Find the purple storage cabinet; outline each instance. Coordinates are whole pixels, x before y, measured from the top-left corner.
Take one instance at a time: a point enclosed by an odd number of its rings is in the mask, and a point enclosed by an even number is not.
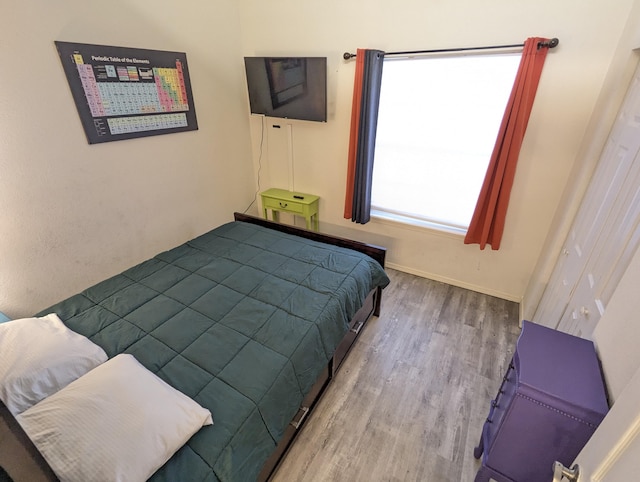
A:
[[[551,482],[553,478],[552,462],[557,461],[569,466],[596,429],[608,411],[607,398],[599,362],[592,342],[524,320],[513,358],[496,397],[491,403],[487,420],[484,424],[479,445],[474,449],[474,456],[482,459],[482,465],[475,478],[475,482],[487,482],[492,478],[499,482]]]

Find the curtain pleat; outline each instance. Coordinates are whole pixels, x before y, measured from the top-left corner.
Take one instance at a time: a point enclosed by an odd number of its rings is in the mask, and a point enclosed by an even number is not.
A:
[[[547,46],[537,46],[548,39],[540,38],[530,38],[525,41],[522,57],[511,94],[507,105],[477,204],[464,241],[465,244],[479,244],[482,250],[489,243],[494,251],[499,249],[504,229],[506,215],[520,150],[532,108],[544,63],[548,50]]]
[[[357,223],[366,224],[370,219],[371,194],[375,145],[384,53],[378,50],[357,49],[356,65],[348,157],[347,185],[346,192],[344,217]]]
[[[360,116],[360,110],[365,57],[362,49],[358,49],[356,55],[356,60],[352,106],[348,155],[348,163],[346,192],[344,214],[344,218],[349,219],[352,215],[354,190],[354,183],[356,167],[356,159],[358,140],[358,132]]]

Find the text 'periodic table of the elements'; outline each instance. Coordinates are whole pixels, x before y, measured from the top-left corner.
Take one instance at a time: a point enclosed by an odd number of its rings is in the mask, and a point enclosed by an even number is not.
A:
[[[185,53],[63,42],[55,41],[89,144],[193,130],[198,129]]]

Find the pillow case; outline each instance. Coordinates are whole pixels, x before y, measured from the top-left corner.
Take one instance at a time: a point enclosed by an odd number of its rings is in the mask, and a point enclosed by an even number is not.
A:
[[[46,397],[56,392],[71,382],[107,360],[107,356],[103,349],[85,337],[68,329],[55,313],[43,317],[18,319],[0,324],[0,398],[13,415],[17,415]]]
[[[119,481],[145,481],[202,427],[213,423],[211,413],[190,398],[173,388],[143,366],[130,354],[120,354],[86,374],[55,394],[22,413],[16,418],[62,482]]]

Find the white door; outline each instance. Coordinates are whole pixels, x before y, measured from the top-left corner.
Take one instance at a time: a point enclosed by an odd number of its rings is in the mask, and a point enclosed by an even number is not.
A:
[[[547,287],[532,321],[579,336],[589,338],[638,245],[640,234],[640,68],[635,74],[606,144],[591,182],[568,235]]]
[[[630,482],[640,480],[640,370],[638,370],[616,401],[612,408],[594,434],[574,461],[579,465],[579,473],[578,482]]]

